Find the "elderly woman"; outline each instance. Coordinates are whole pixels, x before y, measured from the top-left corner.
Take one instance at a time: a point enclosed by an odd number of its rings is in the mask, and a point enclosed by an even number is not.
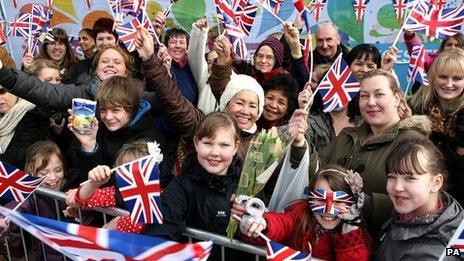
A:
[[[386,177],[384,168],[379,168],[379,164],[383,164],[386,157],[399,142],[409,139],[426,139],[430,129],[430,122],[424,118],[411,118],[401,121],[397,109],[401,99],[400,89],[394,77],[389,73],[383,70],[376,69],[365,73],[361,82],[361,88],[359,94],[359,107],[363,121],[361,125],[344,129],[322,150],[316,151],[313,144],[309,145],[310,160],[309,171],[311,176],[322,166],[329,164],[337,164],[360,173],[364,180],[364,190],[366,194],[366,203],[363,209],[363,214],[370,232],[374,237],[378,235],[382,224],[386,221],[387,215],[392,209],[392,205],[386,193]]]

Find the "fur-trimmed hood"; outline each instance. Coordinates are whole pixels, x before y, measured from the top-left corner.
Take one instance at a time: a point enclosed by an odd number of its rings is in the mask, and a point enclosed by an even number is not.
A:
[[[404,119],[399,123],[398,128],[401,129],[413,129],[423,134],[428,136],[431,134],[432,130],[432,123],[428,117],[424,115],[414,115],[412,116]]]

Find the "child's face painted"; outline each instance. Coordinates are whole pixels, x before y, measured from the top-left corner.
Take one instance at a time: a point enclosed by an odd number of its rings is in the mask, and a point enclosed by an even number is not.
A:
[[[325,179],[321,178],[315,182],[315,189],[311,191],[311,195],[309,200],[310,208],[313,211],[315,218],[322,227],[328,230],[331,230],[338,226],[342,220],[339,216],[347,212],[350,205],[354,203],[354,199],[345,192],[343,191],[332,191],[329,184]]]
[[[197,157],[200,164],[208,173],[215,175],[226,175],[227,171],[238,148],[238,142],[234,138],[234,128],[227,128],[223,127],[216,130],[215,135],[213,138],[204,137],[198,140],[196,138],[194,142],[197,153]]]

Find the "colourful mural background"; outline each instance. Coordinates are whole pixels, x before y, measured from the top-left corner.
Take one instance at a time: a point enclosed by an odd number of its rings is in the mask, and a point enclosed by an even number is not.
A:
[[[397,22],[395,12],[390,0],[380,0],[370,1],[367,7],[363,21],[359,24],[356,22],[351,0],[328,0],[326,8],[322,12],[320,21],[330,20],[340,28],[343,42],[349,46],[354,46],[360,43],[368,43],[375,44],[382,51],[386,50],[395,37],[401,25]],[[90,10],[83,0],[53,0],[53,7],[55,11],[51,25],[63,28],[71,35],[77,36],[80,29],[86,27],[92,27],[94,21],[103,16],[111,16],[107,0],[93,0]],[[190,32],[192,23],[206,14],[211,25],[217,23],[213,0],[179,0],[173,7],[166,26],[179,26]],[[246,39],[247,44],[251,50],[268,35],[281,30],[282,26],[267,10],[259,9],[250,35]],[[46,0],[18,0],[18,5],[16,9],[10,0],[0,0],[3,20],[11,21],[22,8],[30,8],[30,3],[47,4]],[[7,45],[15,60],[20,64],[22,52],[23,39],[19,37],[9,37]],[[404,86],[406,82],[405,77],[406,64],[409,58],[402,43],[402,36],[399,45],[400,51],[397,72]],[[152,19],[157,12],[169,6],[170,0],[150,0],[147,5],[148,14]],[[297,14],[290,0],[286,0],[283,5],[279,17],[287,21],[294,21]],[[428,42],[427,39],[423,39],[429,52],[437,48],[438,41]],[[448,6],[453,7],[462,4],[460,0],[448,0]],[[313,28],[317,25],[314,21]],[[307,4],[311,1],[306,0]]]

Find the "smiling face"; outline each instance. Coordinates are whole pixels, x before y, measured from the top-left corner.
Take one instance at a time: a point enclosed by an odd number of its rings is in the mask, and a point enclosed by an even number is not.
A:
[[[115,131],[120,129],[124,127],[129,124],[130,120],[130,114],[122,107],[116,107],[110,108],[100,107],[100,118],[105,125],[109,131]]]
[[[386,187],[388,194],[394,205],[396,211],[400,214],[409,214],[415,216],[424,215],[436,211],[435,207],[438,199],[437,194],[437,186],[436,175],[435,177],[428,173],[420,175],[418,174],[399,174],[389,173],[387,176],[387,183]]]
[[[316,220],[324,229],[331,230],[337,227],[342,221],[342,219],[331,214],[325,213],[321,213],[313,212],[314,216]],[[314,187],[316,189],[322,189],[328,192],[333,192],[333,191],[326,179],[322,178],[320,178],[315,182]],[[340,202],[335,202],[334,207],[342,209],[346,208],[348,206],[346,203]],[[326,201],[320,200],[322,205],[325,205]]]
[[[52,154],[49,159],[47,166],[44,168],[36,171],[35,176],[40,177],[47,177],[44,183],[45,187],[53,190],[57,190],[61,189],[62,184],[64,176],[64,167],[63,163],[60,159],[56,154]],[[42,163],[39,161],[35,163],[34,169],[38,169]]]
[[[213,137],[204,137],[200,139],[194,139],[194,143],[197,154],[197,158],[199,163],[208,173],[219,176],[226,175],[228,169],[238,148],[238,141],[235,140],[235,129],[231,127],[221,127],[216,130]]]
[[[340,36],[336,28],[332,25],[327,23],[318,28],[316,32],[317,51],[321,56],[330,58],[334,58],[337,52],[338,45],[340,45]]]
[[[179,61],[185,57],[187,52],[187,47],[188,43],[186,37],[182,35],[178,35],[180,36],[173,36],[168,40],[168,44],[167,48],[170,55],[175,61]]]
[[[265,45],[263,45],[257,52],[255,55],[255,68],[263,73],[271,72],[276,62],[274,54],[272,50],[269,46]]]
[[[438,72],[435,78],[435,82],[433,87],[438,97],[440,104],[445,105],[452,105],[457,103],[462,98],[464,87],[464,75],[455,71],[450,73]]]
[[[377,67],[376,63],[372,61],[372,59],[364,57],[360,57],[362,58],[356,58],[349,66],[352,73],[355,75],[357,80],[360,81],[363,79],[365,73],[372,70],[377,69]]]
[[[251,128],[257,120],[258,116],[259,104],[258,95],[251,91],[240,91],[231,99],[225,108],[225,112],[234,118],[236,121],[240,130],[247,130]]]
[[[114,49],[110,48],[105,50],[101,55],[98,62],[96,73],[102,81],[103,81],[110,77],[114,75],[127,76],[127,69],[124,61],[124,57],[119,52]]]
[[[399,115],[398,117],[397,107],[400,98],[399,93],[393,93],[389,80],[384,76],[378,75],[373,77],[365,78],[361,83],[361,87],[359,97],[359,106],[363,119],[370,125],[371,129],[376,129],[383,130],[391,126],[399,121]]]
[[[49,57],[54,61],[60,63],[64,58],[66,54],[66,46],[64,43],[52,41],[48,43],[46,47],[46,51]]]
[[[265,101],[264,105],[263,116],[268,122],[275,123],[279,122],[285,115],[287,111],[289,106],[289,102],[287,98],[284,94],[282,90],[268,90],[265,95]]]
[[[81,31],[78,36],[79,44],[83,51],[85,51],[93,49],[95,46],[95,41],[87,32],[83,31]]]
[[[105,47],[112,46],[116,46],[116,41],[117,41],[115,37],[112,33],[103,31],[103,32],[98,33],[96,37],[96,46],[99,51]]]

